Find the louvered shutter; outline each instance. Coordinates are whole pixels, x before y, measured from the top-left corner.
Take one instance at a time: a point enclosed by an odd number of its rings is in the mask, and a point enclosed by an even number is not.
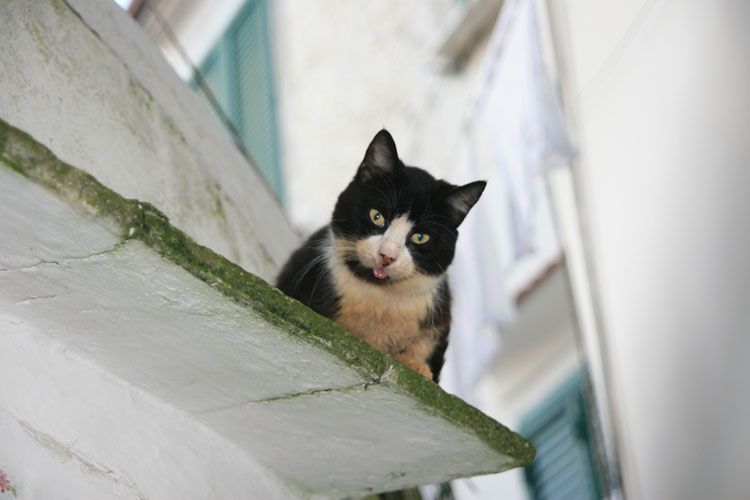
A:
[[[531,497],[537,500],[577,500],[596,499],[600,497],[598,483],[589,440],[589,429],[582,390],[583,375],[579,374],[565,384],[538,408],[525,418],[521,426],[521,431],[537,448],[537,457],[533,464],[524,470]]]
[[[261,173],[278,197],[283,200],[283,180],[281,172],[276,117],[273,72],[270,51],[266,0],[248,0],[241,9],[224,34],[200,66],[200,70],[222,109],[236,129],[245,147],[254,158]]]

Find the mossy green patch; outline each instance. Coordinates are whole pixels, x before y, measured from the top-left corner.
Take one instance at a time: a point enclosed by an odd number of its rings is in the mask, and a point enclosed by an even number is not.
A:
[[[308,342],[332,354],[373,382],[394,386],[410,395],[431,411],[457,426],[475,435],[493,449],[514,459],[512,466],[526,465],[533,460],[535,452],[530,443],[461,400],[444,392],[436,385],[386,355],[374,350],[369,345],[257,277],[209,249],[196,243],[184,233],[171,225],[167,217],[151,204],[124,198],[100,183],[91,175],[59,160],[51,151],[24,132],[0,120],[0,158],[15,171],[64,198],[87,207],[98,215],[116,223],[123,239],[139,239],[161,255],[235,301],[252,309],[267,322],[293,334],[295,339]],[[489,474],[497,470],[481,471]]]
[[[454,425],[474,434],[493,449],[514,459],[513,467],[529,465],[534,459],[536,451],[529,441],[490,418],[475,407],[467,404],[459,398],[445,392],[435,384],[426,382],[424,378],[415,372],[405,367],[400,366],[394,377],[396,386],[405,391],[426,406]]]

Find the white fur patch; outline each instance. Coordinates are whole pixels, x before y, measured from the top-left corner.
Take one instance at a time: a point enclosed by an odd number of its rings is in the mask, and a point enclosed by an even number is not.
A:
[[[359,261],[367,267],[374,268],[379,266],[381,261],[381,253],[394,260],[388,267],[388,274],[392,280],[396,281],[402,279],[407,278],[415,273],[415,266],[411,254],[406,246],[406,240],[410,236],[413,226],[407,215],[402,215],[391,221],[384,233],[379,235],[375,235],[357,242],[356,249],[356,255]]]
[[[358,255],[363,245],[362,241],[355,243],[335,238],[331,235],[333,244],[329,253],[328,261],[335,287],[340,297],[339,312],[334,320],[346,329],[366,341],[379,350],[394,355],[424,338],[426,332],[422,331],[420,323],[426,316],[433,304],[436,291],[444,278],[424,275],[414,272],[414,265],[407,250],[402,250],[401,255],[391,266],[401,260],[404,269],[410,266],[409,274],[391,282],[382,284],[368,282],[354,275],[344,262],[345,258],[353,252]],[[368,245],[373,253],[377,246]],[[435,342],[431,337],[428,342],[433,346]],[[405,226],[401,225],[401,234],[405,230]],[[365,265],[369,265],[365,260],[360,261]]]

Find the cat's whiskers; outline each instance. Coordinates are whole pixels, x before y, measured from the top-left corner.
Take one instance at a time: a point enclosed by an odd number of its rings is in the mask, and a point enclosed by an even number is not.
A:
[[[388,282],[381,284],[375,284],[367,283],[371,286],[385,288],[391,293],[404,297],[424,295],[433,293],[440,283],[440,277],[427,275],[417,272],[413,272],[405,276],[395,276]],[[356,242],[342,238],[334,238],[333,243],[335,258],[341,267],[346,267],[346,262],[354,262],[355,266],[355,272],[370,272],[372,268],[362,263],[362,256],[358,250]],[[445,271],[442,267],[440,271]]]
[[[297,272],[292,280],[292,286],[294,290],[297,290],[305,276],[318,264],[324,261],[326,257],[325,254],[322,254],[317,256],[306,264]]]

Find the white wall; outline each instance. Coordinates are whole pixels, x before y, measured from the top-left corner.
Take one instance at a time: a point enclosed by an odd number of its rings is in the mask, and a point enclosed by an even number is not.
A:
[[[571,101],[579,122],[581,156],[577,171],[587,245],[591,251],[606,343],[626,491],[630,499],[745,498],[750,487],[746,425],[750,418],[750,364],[749,251],[750,247],[750,147],[747,140],[750,127],[750,30],[750,4],[742,1],[633,1],[614,5],[590,0],[565,0],[555,21],[568,45],[562,49]]]
[[[274,197],[249,163],[244,159],[206,104],[177,77],[136,23],[111,1],[87,0],[25,2],[14,0],[0,3],[0,40],[5,48],[0,53],[0,118],[36,137],[63,160],[85,170],[123,196],[153,203],[169,217],[172,223],[198,241],[265,279],[272,279],[297,240]]]
[[[474,78],[481,57],[475,56],[464,71],[455,75],[440,73],[435,66],[437,46],[445,20],[454,4],[453,0],[439,0],[364,2],[349,0],[334,2],[315,2],[314,7],[304,7],[292,0],[273,2],[274,41],[282,151],[287,187],[288,210],[293,224],[306,233],[329,221],[336,198],[352,177],[370,140],[380,128],[386,127],[393,133],[400,154],[407,163],[425,168],[436,176],[450,176],[457,160],[462,120],[475,85]]]

